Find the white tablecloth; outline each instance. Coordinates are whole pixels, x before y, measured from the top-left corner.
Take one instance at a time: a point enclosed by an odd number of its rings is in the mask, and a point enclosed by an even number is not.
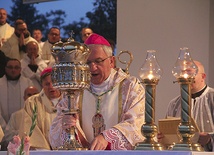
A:
[[[74,151],[68,150],[70,151],[30,151],[30,155],[214,155],[214,152],[200,152],[182,151]],[[3,151],[0,151],[0,155],[7,155],[7,152]]]

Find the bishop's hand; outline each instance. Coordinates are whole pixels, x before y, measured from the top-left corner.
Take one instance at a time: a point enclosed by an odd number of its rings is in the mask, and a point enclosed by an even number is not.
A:
[[[92,142],[90,148],[90,150],[105,150],[108,144],[108,140],[107,142],[102,134],[101,134],[97,136],[96,136]]]
[[[62,120],[62,129],[66,131],[67,132],[69,132],[69,130],[71,127],[75,127],[77,122],[77,114],[64,114]]]

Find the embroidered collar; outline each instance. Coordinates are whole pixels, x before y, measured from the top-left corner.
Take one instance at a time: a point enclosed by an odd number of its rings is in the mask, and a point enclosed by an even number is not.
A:
[[[91,83],[90,88],[88,88],[88,90],[89,92],[98,94],[98,95],[111,89],[117,85],[122,81],[129,76],[120,69],[111,69],[111,73],[107,79],[101,84],[99,85],[95,85]]]

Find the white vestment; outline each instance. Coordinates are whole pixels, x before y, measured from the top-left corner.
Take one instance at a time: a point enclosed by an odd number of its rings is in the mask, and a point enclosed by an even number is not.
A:
[[[7,90],[11,88],[8,88],[8,82],[6,77],[5,75],[1,78],[0,79],[0,99],[1,113],[5,121],[8,122],[10,117],[9,111],[12,111],[13,109],[8,109],[8,107],[13,107],[12,105],[8,105],[8,96],[12,96],[12,94],[9,95]],[[17,101],[17,98],[11,98],[9,99],[14,101],[14,104],[18,104],[19,106],[17,107],[21,107],[20,110],[21,109],[24,105],[24,98],[23,100],[24,94],[24,90],[28,87],[33,85],[31,80],[26,78],[22,76],[21,76],[18,81],[19,86],[20,90],[16,90],[16,93],[19,94],[20,94],[20,101]],[[19,109],[14,109],[14,112],[15,111],[19,110]]]
[[[6,123],[1,114],[0,115],[0,142],[1,142],[4,136],[4,131],[6,127]]]
[[[118,97],[119,85],[117,85],[113,90],[102,97],[102,108],[101,112],[100,112],[105,119],[106,120],[112,120],[110,121],[105,121],[106,129],[108,129],[112,127],[118,123]],[[83,103],[83,107],[88,107],[82,109],[82,118],[85,118],[83,119],[82,120],[82,127],[86,136],[87,136],[88,141],[91,143],[94,138],[92,124],[92,119],[94,115],[96,112],[96,99],[88,90],[84,91]],[[89,105],[90,102],[90,107]]]
[[[4,141],[5,141],[9,142],[13,140],[13,136],[18,135],[19,133],[19,131],[20,125],[23,120],[23,109],[21,109],[13,113],[12,114],[9,121],[6,126],[6,129],[4,130],[5,134]]]
[[[13,35],[5,42],[1,48],[2,52],[4,52],[5,55],[11,58],[15,58],[19,60],[21,60],[22,59],[24,54],[25,54],[25,51],[19,50],[19,39],[15,34],[14,32]],[[32,41],[34,41],[38,44],[38,43],[35,39],[30,36],[29,37],[24,39],[24,44],[25,46],[28,42]],[[39,53],[41,53],[41,50],[39,45],[38,45],[39,47]]]
[[[0,26],[0,48],[2,46],[5,41],[7,41],[7,39],[11,37],[14,32],[14,28],[12,27],[7,23],[5,23],[5,24]],[[4,42],[2,42],[3,39]]]
[[[22,73],[23,77],[24,76],[27,78],[31,79],[33,83],[34,87],[35,86],[40,92],[42,88],[40,80],[40,75],[43,70],[47,67],[47,65],[43,59],[41,59],[40,54],[35,60],[35,61],[38,66],[38,68],[36,72],[34,72],[30,69],[28,65],[29,65],[31,60],[30,59],[27,55],[26,53],[21,61]]]
[[[47,65],[51,67],[55,62],[55,60],[51,53],[53,51],[51,49],[53,45],[47,40],[47,42],[46,40],[42,48],[42,52],[41,57],[47,64]]]
[[[38,149],[45,149],[49,150],[51,149],[49,141],[49,134],[50,126],[52,122],[56,115],[56,109],[54,104],[45,94],[43,90],[38,94],[34,95],[28,98],[25,103],[24,110],[24,119],[22,122],[20,126],[19,133],[20,136],[24,134],[25,132],[29,133],[29,130],[32,122],[31,119],[33,115],[33,111],[36,106],[37,109],[37,113],[36,126],[31,137],[30,143],[31,145],[31,147]]]
[[[39,43],[40,48],[42,49],[43,46],[45,42],[41,41]],[[40,54],[41,56],[41,53]]]

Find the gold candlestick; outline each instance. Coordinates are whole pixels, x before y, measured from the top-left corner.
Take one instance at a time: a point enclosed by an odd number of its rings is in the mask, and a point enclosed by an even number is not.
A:
[[[198,70],[190,55],[189,50],[189,49],[185,47],[180,49],[180,53],[178,58],[172,71],[173,74],[177,79],[180,84],[181,92],[181,122],[178,127],[179,134],[180,134],[182,138],[180,142],[175,144],[174,146],[172,145],[171,149],[173,150],[194,151],[203,151],[203,149],[200,144],[196,143],[192,143],[191,138],[194,136],[195,132],[195,128],[192,126],[191,121],[191,83],[194,82],[194,78],[197,73]]]
[[[145,138],[145,140],[144,141],[139,143],[135,146],[135,150],[163,150],[163,149],[162,145],[154,140],[154,138],[157,132],[157,127],[154,122],[155,122],[155,95],[156,85],[157,85],[160,78],[162,72],[157,62],[155,55],[156,51],[152,50],[148,50],[150,51],[147,51],[147,57],[145,62],[141,68],[140,72],[139,74],[142,80],[142,82],[145,86],[145,124],[143,124],[142,129],[142,134]]]
[[[191,138],[193,137],[195,133],[195,129],[193,125],[191,123],[191,90],[190,85],[194,80],[194,78],[179,78],[178,81],[180,83],[181,89],[181,122],[178,127],[178,130],[182,138],[180,142],[175,144],[172,148],[172,150],[176,150],[191,151],[201,151],[203,150],[200,144],[191,142]]]

